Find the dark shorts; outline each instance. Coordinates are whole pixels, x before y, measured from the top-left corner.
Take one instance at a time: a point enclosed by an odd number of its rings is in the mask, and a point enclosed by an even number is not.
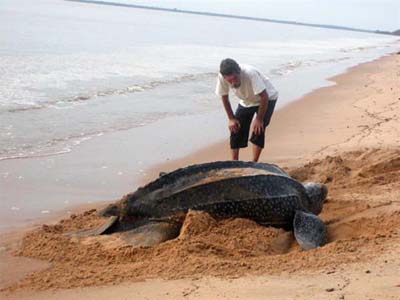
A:
[[[239,104],[235,113],[235,118],[239,121],[240,125],[240,129],[235,133],[231,132],[230,141],[230,145],[231,149],[245,148],[248,144],[248,140],[251,123],[254,116],[257,112],[259,107],[258,106],[252,107],[244,107]],[[270,100],[268,103],[267,110],[264,116],[263,122],[264,124],[264,130],[260,135],[256,135],[253,131],[250,140],[252,143],[264,149],[265,139],[265,128],[269,125],[277,100]]]

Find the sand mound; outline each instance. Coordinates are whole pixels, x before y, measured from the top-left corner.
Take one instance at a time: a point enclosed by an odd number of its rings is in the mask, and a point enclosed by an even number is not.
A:
[[[344,264],[366,260],[383,252],[390,243],[399,240],[400,216],[399,198],[400,152],[396,150],[371,150],[346,153],[340,156],[317,160],[290,172],[292,176],[303,181],[321,181],[328,184],[330,193],[321,216],[327,224],[329,241],[325,246],[308,251],[302,251],[293,238],[293,234],[282,229],[261,226],[249,219],[236,219],[216,220],[205,212],[189,211],[178,238],[153,247],[134,248],[122,242],[116,234],[98,237],[84,238],[73,237],[64,234],[72,230],[94,227],[107,220],[96,215],[95,210],[60,221],[57,225],[45,225],[41,228],[28,234],[23,241],[18,255],[44,259],[52,262],[50,268],[30,275],[9,289],[25,287],[41,289],[54,288],[67,288],[92,285],[115,284],[125,281],[154,277],[173,278],[207,275],[235,277],[247,274],[278,274],[284,272],[306,272],[310,270],[332,271]]]
[[[337,156],[329,156],[321,160],[315,160],[303,166],[290,171],[291,176],[301,181],[311,181],[322,182],[334,187],[338,186],[345,187],[379,184],[388,184],[400,181],[400,150],[396,149],[389,149],[385,150],[379,149],[370,149],[372,150],[350,152]]]
[[[227,256],[234,256],[237,254],[253,256],[258,255],[273,255],[287,252],[290,246],[294,240],[291,233],[277,228],[266,228],[250,220],[240,218],[224,220],[218,222],[205,212],[193,211],[189,211],[183,225],[179,239],[190,245],[212,245],[214,249],[218,249],[221,251],[214,253],[222,257]],[[199,254],[204,250],[200,249]]]

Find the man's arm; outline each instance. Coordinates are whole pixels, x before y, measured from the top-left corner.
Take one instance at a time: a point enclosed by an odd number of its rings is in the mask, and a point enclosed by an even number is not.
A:
[[[259,94],[260,98],[260,103],[256,118],[254,122],[253,129],[254,133],[258,135],[259,135],[263,132],[264,128],[263,123],[264,116],[267,110],[268,105],[268,101],[269,99],[266,90],[264,90]]]
[[[229,100],[229,96],[227,95],[226,95],[221,96],[221,97],[225,111],[229,120],[229,122],[228,126],[230,131],[235,133],[239,130],[240,126],[240,124],[236,118],[235,117]]]
[[[234,118],[233,110],[232,110],[228,95],[223,95],[221,97],[223,104],[225,110],[228,118],[230,120]]]

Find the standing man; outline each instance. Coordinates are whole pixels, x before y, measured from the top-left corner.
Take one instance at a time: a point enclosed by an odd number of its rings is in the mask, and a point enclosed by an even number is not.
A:
[[[253,161],[257,162],[264,147],[265,141],[265,128],[269,125],[276,103],[278,96],[277,90],[272,86],[271,82],[254,67],[247,65],[243,65],[239,66],[237,62],[229,58],[227,58],[221,61],[219,74],[217,79],[216,94],[221,97],[227,115],[229,120],[228,126],[230,131],[230,143],[232,160],[239,160],[239,149],[247,147],[250,127],[253,117],[256,113],[256,117],[253,123],[251,136],[250,140],[253,144]],[[231,88],[233,93],[241,100],[234,114],[229,99],[229,91]]]

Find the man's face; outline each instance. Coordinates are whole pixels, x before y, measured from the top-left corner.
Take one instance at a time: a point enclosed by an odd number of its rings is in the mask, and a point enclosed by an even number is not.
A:
[[[232,86],[234,88],[239,88],[241,84],[240,77],[240,73],[234,73],[232,74],[223,76],[225,80],[229,82]]]

